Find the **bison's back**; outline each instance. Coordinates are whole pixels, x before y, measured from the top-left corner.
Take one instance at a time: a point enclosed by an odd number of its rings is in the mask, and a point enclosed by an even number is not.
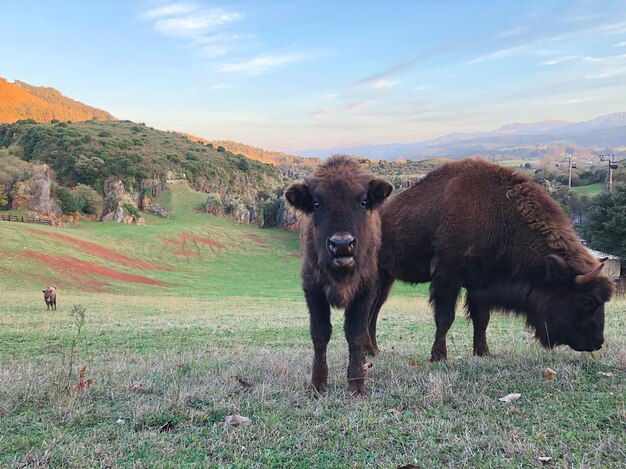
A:
[[[431,173],[411,188],[390,199],[383,208],[381,215],[383,219],[383,251],[380,264],[395,277],[410,282],[430,281],[430,271],[436,264],[453,266],[465,277],[479,277],[487,271],[502,276],[520,268],[519,263],[531,256],[536,256],[536,275],[543,266],[542,257],[554,251],[553,238],[561,239],[565,251],[568,244],[577,243],[577,237],[569,221],[556,202],[539,186],[531,182],[529,178],[512,170],[480,160],[470,159],[444,165]]]

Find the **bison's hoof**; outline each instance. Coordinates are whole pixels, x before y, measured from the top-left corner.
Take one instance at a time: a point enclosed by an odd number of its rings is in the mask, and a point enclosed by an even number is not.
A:
[[[327,390],[327,386],[326,382],[320,382],[312,381],[311,385],[312,387],[314,397],[318,397],[326,394]]]
[[[438,353],[433,352],[431,355],[430,361],[433,362],[439,362],[446,361],[447,359],[447,354]]]
[[[373,347],[368,347],[366,351],[367,355],[368,355],[372,357],[378,356],[380,354],[380,350],[376,347],[372,346]]]
[[[494,357],[494,355],[487,350],[474,350],[474,353],[472,353],[476,356],[490,358]]]
[[[348,385],[348,389],[352,397],[358,398],[361,397],[366,397],[366,393],[365,384],[364,382],[355,383],[357,382],[349,382]]]

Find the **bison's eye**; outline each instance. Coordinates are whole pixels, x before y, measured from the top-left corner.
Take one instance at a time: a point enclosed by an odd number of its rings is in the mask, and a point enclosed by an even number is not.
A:
[[[314,209],[319,209],[320,207],[321,206],[319,201],[314,201],[313,204]]]
[[[366,208],[368,207],[368,203],[367,199],[363,199],[360,203],[360,205],[362,208]]]
[[[594,303],[592,300],[588,299],[582,299],[581,302],[582,306],[587,309],[591,309],[593,307]]]

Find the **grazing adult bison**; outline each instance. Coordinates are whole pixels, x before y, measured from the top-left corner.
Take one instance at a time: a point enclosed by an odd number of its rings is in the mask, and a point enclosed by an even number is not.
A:
[[[413,283],[430,282],[430,301],[434,309],[436,333],[430,359],[434,361],[447,359],[446,335],[455,317],[455,305],[462,286],[467,290],[465,305],[473,324],[473,353],[480,356],[489,354],[486,331],[492,310],[505,310],[524,315],[544,348],[565,344],[580,352],[598,350],[603,344],[604,304],[613,294],[613,282],[601,271],[603,265],[592,256],[580,242],[570,222],[556,202],[538,185],[521,173],[480,160],[471,159],[447,164],[432,172],[412,187],[387,201],[380,210],[383,232],[379,261],[380,281],[376,303],[372,310],[369,329],[371,341],[367,350],[377,354],[376,331],[377,316],[395,279]]]
[[[52,285],[41,291],[44,293],[44,300],[46,304],[48,310],[52,309],[56,311],[57,287]]]
[[[314,352],[312,375],[312,385],[319,393],[327,389],[328,368],[326,358],[327,345],[331,336],[330,307],[345,308],[344,329],[349,348],[348,389],[354,395],[364,395],[366,372],[363,366],[366,348],[369,344],[368,321],[377,285],[377,261],[381,238],[381,224],[377,209],[392,191],[392,186],[384,180],[375,178],[364,170],[356,161],[342,156],[334,156],[315,170],[314,174],[302,183],[294,183],[285,191],[285,197],[291,205],[305,214],[301,222],[302,284],[310,315],[310,331]]]

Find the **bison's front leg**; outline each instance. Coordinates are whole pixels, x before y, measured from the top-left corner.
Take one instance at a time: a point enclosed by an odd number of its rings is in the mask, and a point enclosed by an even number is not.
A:
[[[369,340],[366,346],[366,351],[369,355],[374,356],[378,355],[380,351],[377,345],[377,321],[379,313],[388,296],[389,292],[394,281],[387,275],[381,276],[378,287],[376,291],[375,301],[373,302],[368,322]]]
[[[486,338],[486,331],[490,318],[490,310],[489,306],[480,301],[472,291],[468,290],[466,297],[466,307],[473,324],[473,354],[479,356],[491,356]]]
[[[313,344],[314,354],[311,383],[314,389],[319,393],[323,393],[327,390],[328,368],[326,355],[327,351],[327,346],[331,336],[332,331],[332,327],[330,319],[330,307],[326,297],[321,288],[314,288],[309,290],[305,290],[305,294],[310,316],[310,332]]]
[[[370,344],[370,338],[368,330],[368,325],[370,310],[372,306],[372,297],[370,288],[366,288],[365,292],[358,294],[348,307],[346,308],[345,315],[344,329],[349,349],[349,363],[347,373],[348,385],[348,389],[351,394],[356,397],[366,395],[365,382],[367,375],[366,369],[364,368],[366,347]]]
[[[431,293],[430,301],[434,307],[434,312],[436,327],[436,333],[434,342],[431,351],[431,361],[443,361],[447,359],[447,346],[446,339],[447,333],[455,318],[455,311],[456,301],[461,288],[459,282],[452,281],[436,276],[432,280],[430,289]]]

